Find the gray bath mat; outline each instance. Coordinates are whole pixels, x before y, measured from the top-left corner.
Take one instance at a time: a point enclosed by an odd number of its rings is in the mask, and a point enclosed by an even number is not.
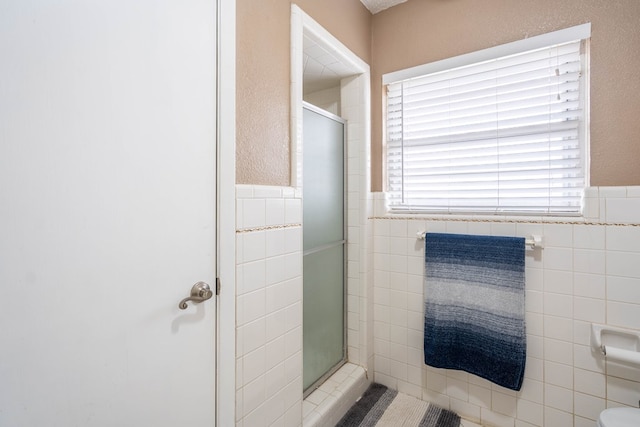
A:
[[[337,427],[435,427],[460,427],[460,417],[453,412],[438,407],[432,404],[398,392],[374,382],[363,395],[359,401],[354,404],[337,425]]]

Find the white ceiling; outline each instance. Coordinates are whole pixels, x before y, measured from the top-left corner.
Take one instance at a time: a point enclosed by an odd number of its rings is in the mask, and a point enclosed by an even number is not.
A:
[[[347,67],[331,53],[323,48],[310,38],[304,35],[304,51],[303,92],[307,94],[334,87],[339,86],[340,80],[353,74]],[[377,13],[388,8],[407,1],[408,0],[360,0],[372,14]]]
[[[406,0],[360,0],[371,13],[374,14],[389,8],[396,5],[408,1]]]
[[[335,87],[340,85],[340,80],[353,74],[350,69],[332,54],[306,35],[304,35],[303,42],[303,59],[304,63],[303,74],[303,90],[304,94],[311,93],[330,88]]]

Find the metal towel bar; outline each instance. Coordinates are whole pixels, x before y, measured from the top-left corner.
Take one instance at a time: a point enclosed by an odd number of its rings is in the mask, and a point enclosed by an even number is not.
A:
[[[544,248],[543,237],[544,236],[536,235],[531,235],[525,239],[525,245],[530,247],[531,249],[540,248]],[[418,231],[417,234],[417,238],[422,241],[425,237],[426,231]]]

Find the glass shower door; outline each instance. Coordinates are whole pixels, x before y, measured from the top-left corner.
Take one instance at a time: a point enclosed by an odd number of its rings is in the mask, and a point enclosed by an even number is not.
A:
[[[344,363],[346,357],[345,332],[345,279],[346,275],[345,258],[345,185],[344,160],[345,122],[339,118],[305,103],[303,114],[303,314],[303,389],[308,393]]]

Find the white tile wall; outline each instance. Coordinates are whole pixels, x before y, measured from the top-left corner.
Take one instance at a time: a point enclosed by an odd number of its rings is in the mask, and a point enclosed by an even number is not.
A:
[[[236,407],[236,425],[249,427],[274,425],[298,427],[302,421],[302,254],[301,201],[299,192],[289,188],[255,186],[237,186],[237,264]]]
[[[477,218],[475,222],[454,218],[400,217],[386,214],[384,195],[374,194],[374,315],[375,381],[454,410],[467,419],[488,426],[543,426],[548,427],[593,426],[600,412],[607,407],[637,406],[640,399],[640,367],[632,369],[603,361],[600,355],[590,350],[590,323],[602,323],[640,331],[640,187],[588,188],[584,218],[559,221],[497,219]],[[423,241],[416,240],[415,233],[420,230],[462,233],[522,236],[539,233],[544,236],[545,249],[526,250],[526,310],[528,357],[523,388],[518,392],[507,390],[464,372],[431,368],[424,365],[422,357]]]

